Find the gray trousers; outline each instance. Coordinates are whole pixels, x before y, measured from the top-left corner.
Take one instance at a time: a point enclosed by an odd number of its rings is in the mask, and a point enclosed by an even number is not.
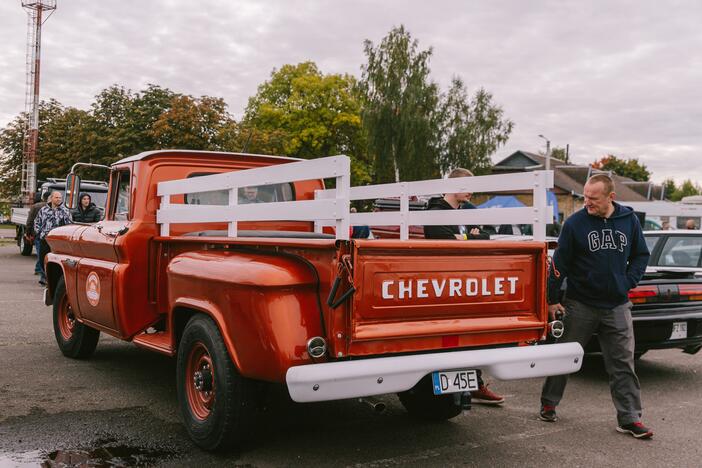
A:
[[[566,310],[564,318],[564,334],[557,342],[579,342],[584,348],[595,332],[597,332],[606,370],[609,376],[609,383],[612,399],[617,412],[617,419],[620,426],[640,421],[642,411],[640,393],[640,384],[634,370],[634,341],[631,311],[631,304],[627,302],[610,310],[595,308],[567,298],[563,303]],[[562,399],[568,375],[547,377],[542,389],[541,401],[542,405],[557,406]]]

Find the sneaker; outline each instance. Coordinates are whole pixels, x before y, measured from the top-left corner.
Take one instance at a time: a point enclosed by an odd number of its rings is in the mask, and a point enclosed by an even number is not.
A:
[[[44,278],[40,278],[42,279],[39,279],[38,283],[43,286],[47,286],[45,285],[47,284],[45,279]]]
[[[556,422],[558,419],[556,412],[556,406],[542,405],[539,415],[539,419],[543,421],[550,422]]]
[[[619,426],[615,429],[621,433],[627,433],[638,439],[650,439],[653,435],[653,431],[646,427],[640,422],[635,422],[633,423]]]
[[[488,389],[488,385],[484,385],[479,387],[479,389],[471,392],[471,398],[472,402],[481,404],[494,405],[498,405],[502,404],[506,400],[501,395],[496,394]]]

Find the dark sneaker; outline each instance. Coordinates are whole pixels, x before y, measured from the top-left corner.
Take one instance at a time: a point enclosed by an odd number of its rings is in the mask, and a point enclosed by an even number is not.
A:
[[[653,435],[653,431],[646,427],[640,422],[636,422],[634,423],[628,424],[617,427],[616,430],[621,433],[627,433],[638,439],[650,439]]]
[[[471,392],[471,401],[474,403],[490,405],[500,405],[506,400],[501,396],[489,390],[487,385],[479,386],[479,389]]]
[[[47,285],[45,284],[47,284],[45,279],[44,278],[40,278],[38,282],[40,285],[45,286]]]
[[[543,405],[540,410],[539,417],[542,421],[551,422],[556,422],[558,419],[556,412],[556,406]]]

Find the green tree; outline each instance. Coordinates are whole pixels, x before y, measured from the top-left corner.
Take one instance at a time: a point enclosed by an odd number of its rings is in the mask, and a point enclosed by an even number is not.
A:
[[[235,123],[226,111],[226,105],[222,99],[205,96],[197,99],[179,94],[156,85],[149,85],[145,90],[135,93],[115,84],[100,92],[87,111],[63,106],[56,100],[43,101],[40,105],[37,178],[64,177],[75,162],[92,162],[108,165],[123,157],[144,151],[170,147],[198,149],[219,149],[225,146],[231,128],[235,128]],[[19,195],[22,159],[22,150],[26,121],[22,113],[0,131],[0,195],[13,198]],[[85,171],[84,177],[105,178],[104,171]]]
[[[198,99],[188,96],[178,95],[171,99],[170,108],[162,112],[152,126],[148,136],[153,138],[155,147],[164,148],[175,148],[199,150],[221,150],[223,133],[232,119],[227,112],[225,103],[223,99],[204,96]]]
[[[551,149],[551,157],[562,161],[566,163],[570,163],[569,155],[567,153],[565,148],[561,147],[555,147]]]
[[[417,40],[413,40],[409,32],[401,26],[392,29],[376,47],[369,39],[364,42],[364,52],[368,61],[362,67],[360,86],[364,98],[362,120],[373,165],[375,181],[383,183],[401,180],[413,180],[439,176],[440,134],[439,91],[437,85],[429,77],[429,63],[432,53],[431,48],[421,51]]]
[[[281,142],[282,154],[295,157],[310,158],[340,154],[351,156],[353,184],[369,183],[370,176],[361,127],[361,106],[355,79],[349,75],[323,74],[313,62],[304,62],[296,65],[286,65],[272,72],[270,79],[259,86],[256,94],[249,100],[239,133],[238,141],[245,134],[244,144],[249,150],[252,145],[260,144],[276,147],[275,142]]]
[[[10,122],[4,129],[0,130],[0,196],[7,198],[15,198],[20,194],[21,176],[21,170],[23,158],[23,145],[26,129],[27,117],[23,112]],[[58,101],[53,100],[41,101],[39,108],[39,138],[37,150],[38,158],[37,173],[39,178],[44,177],[53,170],[61,156],[60,151],[56,146],[57,133],[70,134],[59,129],[68,122],[63,117],[67,110]],[[72,115],[77,109],[69,109]]]
[[[490,157],[501,145],[505,144],[514,126],[513,122],[503,117],[503,110],[498,106],[492,103],[492,95],[484,89],[480,88],[470,100],[463,82],[457,77],[452,80],[451,86],[446,94],[442,97],[441,112],[442,122],[441,126],[442,140],[440,167],[444,173],[455,167],[464,167],[477,174],[484,174],[489,173],[492,162]]]
[[[665,198],[675,202],[682,200],[683,197],[698,195],[702,194],[702,187],[691,180],[686,180],[679,186],[676,185],[673,179],[669,178],[664,181],[663,184],[665,192]]]
[[[622,159],[610,154],[593,163],[592,167],[597,169],[615,172],[618,176],[628,177],[636,181],[649,181],[651,173],[647,169],[645,165],[639,162],[638,158]]]

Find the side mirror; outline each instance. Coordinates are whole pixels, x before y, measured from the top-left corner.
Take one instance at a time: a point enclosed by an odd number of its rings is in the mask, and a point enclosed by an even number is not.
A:
[[[75,173],[69,173],[66,179],[65,206],[70,209],[75,209],[81,201],[77,200],[80,193],[81,178]]]

